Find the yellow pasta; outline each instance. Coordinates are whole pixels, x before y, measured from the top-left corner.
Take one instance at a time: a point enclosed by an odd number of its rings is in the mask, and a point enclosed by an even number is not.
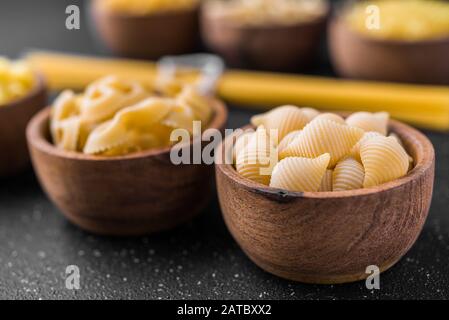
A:
[[[237,154],[245,148],[248,144],[250,140],[254,133],[254,130],[249,130],[247,131],[246,131],[236,139],[233,150],[233,158],[235,162],[237,155]]]
[[[389,137],[393,138],[403,147],[404,147],[403,143],[398,135],[394,133],[390,133]],[[409,162],[409,169],[410,171],[413,167],[414,163],[414,158],[409,155],[408,154]]]
[[[305,114],[297,106],[286,105],[274,109],[261,116],[254,117],[251,121],[253,125],[264,125],[270,134],[272,133],[272,130],[277,130],[278,141],[281,141],[289,132],[302,129],[309,121]]]
[[[300,134],[301,130],[296,130],[288,133],[280,142],[278,146],[278,151],[281,152]]]
[[[310,191],[315,192],[319,190],[324,176],[330,160],[330,155],[327,153],[315,158],[289,157],[282,160],[274,167],[270,183],[270,187],[285,189],[291,191],[305,192]]]
[[[200,94],[193,85],[188,85],[180,93],[177,98],[177,103],[189,106],[192,110],[194,119],[202,122],[203,126],[208,123],[212,114],[212,110],[209,103],[208,99]]]
[[[11,61],[0,56],[0,107],[5,104],[23,97],[29,93],[36,84],[36,78],[31,69],[28,65],[21,61]]]
[[[309,123],[311,121],[321,113],[317,110],[313,108],[307,107],[303,107],[305,108],[301,108],[301,110],[306,117],[307,117]]]
[[[358,189],[363,187],[364,175],[364,168],[358,161],[351,157],[348,157],[338,162],[333,172],[332,189],[334,191],[340,191]]]
[[[360,154],[360,148],[363,143],[369,139],[373,138],[371,137],[382,136],[380,133],[373,131],[369,131],[371,132],[365,132],[361,139],[353,146],[350,152],[350,156],[357,160],[357,161],[361,161]]]
[[[53,136],[56,142],[58,147],[68,151],[77,151],[78,142],[80,127],[80,117],[72,117],[61,121],[53,129]]]
[[[256,131],[251,137],[247,145],[237,154],[236,165],[236,170],[243,176],[254,181],[267,185],[269,184],[271,172],[274,165],[277,160],[277,151],[275,148],[274,144],[268,134],[267,130],[263,126],[259,126]]]
[[[315,119],[308,124],[294,141],[290,143],[288,147],[281,152],[280,159],[292,156],[301,157],[316,157],[324,153],[329,153],[331,157],[329,164],[330,169],[334,167],[338,160],[349,153],[351,149],[364,134],[363,130],[358,128],[340,124],[330,120],[322,119]]]
[[[363,184],[364,188],[375,186],[401,177],[407,174],[409,166],[409,156],[401,145],[392,137],[377,136],[367,140],[361,145],[360,152],[362,163],[365,169],[365,176]]]
[[[383,135],[387,135],[388,127],[389,114],[386,112],[368,113],[370,112],[357,112],[352,114],[346,119],[346,123],[351,126],[354,126],[362,129],[366,131],[373,131],[378,132]]]
[[[340,124],[346,124],[344,119],[340,116],[336,114],[332,113],[321,113],[312,120],[314,120],[323,119],[333,121]]]
[[[322,179],[319,190],[321,192],[327,192],[332,191],[332,184],[333,174],[333,170],[329,169],[327,169]]]

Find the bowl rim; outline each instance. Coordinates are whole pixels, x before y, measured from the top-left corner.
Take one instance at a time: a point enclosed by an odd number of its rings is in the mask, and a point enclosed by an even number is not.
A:
[[[210,17],[209,9],[207,8],[209,4],[203,4],[200,8],[200,21],[203,25],[205,20],[209,20],[211,19],[221,24],[222,27],[228,28],[236,30],[251,32],[262,31],[267,31],[280,30],[289,31],[289,30],[307,27],[316,27],[327,24],[332,12],[330,1],[326,0],[327,6],[325,12],[321,15],[313,19],[306,21],[300,21],[292,23],[286,24],[273,24],[252,25],[237,23],[230,21],[223,17]]]
[[[383,45],[400,47],[404,47],[404,48],[420,46],[431,45],[449,45],[449,34],[446,36],[437,37],[425,39],[417,40],[385,39],[373,37],[368,36],[354,30],[346,23],[344,21],[342,14],[334,14],[329,23],[329,30],[332,30],[338,27],[342,28],[343,30],[351,36],[361,41],[378,45]]]
[[[416,180],[427,172],[434,164],[435,156],[435,152],[432,144],[426,136],[416,129],[397,120],[389,119],[389,132],[396,133],[402,140],[406,135],[409,142],[417,146],[417,158],[414,158],[414,167],[405,176],[395,180],[387,182],[377,186],[352,190],[340,191],[316,192],[298,192],[282,189],[270,187],[241,176],[231,164],[216,164],[216,169],[233,181],[241,188],[263,195],[267,197],[289,200],[306,198],[313,199],[325,199],[346,198],[361,197],[388,191],[398,188],[406,184]],[[239,136],[236,132],[228,136],[219,146],[217,150],[219,155],[224,155],[223,147],[226,140]],[[250,124],[241,128],[244,129],[253,128]]]
[[[158,10],[149,14],[138,15],[127,12],[118,12],[114,11],[102,10],[96,3],[99,1],[90,1],[89,7],[90,11],[94,13],[119,19],[130,19],[143,20],[147,19],[168,17],[169,16],[174,17],[182,15],[191,14],[195,14],[199,12],[201,6],[200,2],[193,6],[189,8],[176,9],[168,10]]]
[[[35,79],[35,83],[31,89],[24,95],[16,99],[10,101],[3,104],[0,104],[0,112],[2,112],[2,110],[7,110],[21,105],[30,100],[34,98],[46,90],[46,83],[43,77],[43,76],[36,72],[33,72]]]
[[[51,109],[50,105],[36,114],[30,121],[26,130],[26,135],[28,143],[33,147],[52,156],[71,160],[88,161],[102,161],[109,162],[140,159],[155,156],[159,156],[169,154],[173,146],[155,148],[119,156],[106,156],[90,155],[79,152],[68,151],[58,148],[46,138],[45,138],[41,129],[49,120]],[[222,101],[215,98],[210,98],[214,114],[209,124],[205,130],[211,128],[220,130],[224,129],[228,116],[228,111],[226,105]],[[203,130],[202,137],[207,141],[207,136]]]

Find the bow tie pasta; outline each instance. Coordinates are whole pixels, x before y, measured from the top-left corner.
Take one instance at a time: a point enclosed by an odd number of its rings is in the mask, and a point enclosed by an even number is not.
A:
[[[108,156],[117,156],[154,148],[167,147],[171,145],[170,136],[172,130],[180,128],[192,132],[193,121],[201,121],[203,127],[207,127],[212,114],[212,110],[209,99],[199,93],[194,86],[184,86],[176,96],[165,97],[149,91],[136,81],[125,80],[114,76],[108,76],[94,82],[87,87],[84,93],[76,94],[70,91],[64,91],[55,100],[52,107],[50,129],[53,141],[58,147],[68,151],[82,152],[86,154]]]
[[[266,135],[271,137],[253,133],[246,133],[237,138],[234,148],[236,170],[245,177],[272,187],[298,192],[319,191],[323,192],[352,190],[374,186],[403,177],[413,166],[413,159],[407,153],[398,135],[391,133],[387,138],[389,114],[385,112],[372,113],[366,112],[356,112],[345,119],[339,115],[331,113],[320,113],[312,108],[301,108],[293,106],[281,106],[263,114],[252,117],[251,122],[254,126],[259,126],[256,133],[263,128]],[[272,150],[278,158],[273,159],[272,154],[268,156],[268,149],[253,150],[259,139],[275,146]],[[270,157],[272,163],[277,162],[272,171],[265,171],[265,175],[261,174],[260,163]],[[242,160],[253,159],[253,166],[242,165]]]

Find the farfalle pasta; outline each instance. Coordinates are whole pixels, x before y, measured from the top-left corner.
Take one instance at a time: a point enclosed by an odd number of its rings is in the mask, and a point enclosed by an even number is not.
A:
[[[183,86],[178,94],[173,96],[164,96],[149,91],[138,82],[124,79],[114,76],[108,76],[91,83],[82,94],[77,94],[67,90],[61,93],[54,101],[51,114],[50,129],[53,141],[57,147],[68,151],[81,152],[86,154],[108,156],[116,156],[149,149],[169,146],[174,143],[170,140],[170,135],[173,130],[178,128],[193,132],[193,121],[201,121],[203,127],[206,127],[212,115],[212,109],[207,98],[198,92],[194,86],[188,85]]]
[[[256,133],[246,133],[238,138],[234,146],[234,154],[236,154],[236,170],[246,178],[276,188],[300,192],[320,192],[343,191],[372,187],[405,176],[413,167],[413,158],[408,155],[398,135],[391,133],[387,137],[389,114],[385,112],[372,113],[366,112],[356,112],[345,119],[339,115],[331,113],[321,113],[311,108],[301,108],[294,106],[281,106],[271,111],[251,118],[251,123],[258,128]],[[266,170],[263,175],[259,168],[272,166],[272,171]],[[252,161],[252,165],[241,165],[247,159]],[[257,149],[259,143],[266,147]]]

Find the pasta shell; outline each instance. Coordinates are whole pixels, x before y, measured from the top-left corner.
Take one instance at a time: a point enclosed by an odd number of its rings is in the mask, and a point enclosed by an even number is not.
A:
[[[360,153],[360,146],[366,141],[374,137],[379,136],[383,136],[379,133],[374,131],[368,131],[370,132],[365,132],[361,139],[353,146],[349,155],[358,161],[361,162]]]
[[[285,189],[290,191],[305,192],[310,191],[315,192],[319,190],[324,176],[330,160],[330,155],[327,153],[315,158],[289,157],[282,160],[274,167],[270,184],[270,187]]]
[[[233,152],[233,158],[235,162],[237,155],[237,154],[245,148],[248,144],[250,140],[254,133],[254,131],[252,130],[250,131],[246,131],[241,135],[238,137],[234,145]]]
[[[344,119],[340,116],[336,114],[332,113],[322,113],[320,114],[314,118],[314,120],[323,119],[333,121],[340,124],[345,125],[346,125],[346,123]]]
[[[305,115],[308,120],[309,123],[311,121],[316,117],[321,113],[319,111],[313,108],[307,107],[303,107],[305,108],[301,108],[302,113]]]
[[[358,161],[351,157],[348,157],[338,162],[333,172],[333,176],[332,191],[339,191],[359,189],[363,187],[364,175],[364,169],[362,165]]]
[[[246,147],[237,154],[236,165],[236,170],[243,176],[254,181],[267,185],[269,184],[271,172],[273,167],[277,161],[277,152],[266,130],[263,126],[260,126],[251,137]]]
[[[264,125],[268,132],[271,132],[271,130],[276,129],[278,134],[278,141],[281,141],[289,132],[302,129],[308,122],[308,118],[304,115],[300,108],[295,106],[288,105],[284,106],[278,107],[261,116],[256,116],[251,119],[251,122],[253,125],[260,124]]]
[[[395,138],[397,142],[403,147],[404,147],[403,143],[399,136],[398,135],[394,133],[390,133],[389,137]],[[408,154],[409,160],[409,172],[412,168],[413,170],[414,163],[414,159],[409,155]]]
[[[368,112],[357,112],[352,114],[346,119],[346,123],[351,126],[354,126],[362,129],[366,131],[374,131],[378,132],[383,135],[387,135],[389,115],[387,112],[370,113]]]
[[[367,188],[397,179],[407,174],[409,166],[409,157],[404,149],[394,138],[390,137],[378,136],[368,140],[361,145],[360,153],[362,162],[365,169],[365,176],[363,186]]]
[[[287,148],[282,151],[280,155],[281,159],[288,157],[304,157],[313,158],[325,153],[329,153],[331,157],[329,164],[329,168],[333,168],[334,166],[341,158],[349,153],[351,149],[363,135],[364,131],[358,128],[340,124],[326,119],[315,119],[309,123]]]
[[[333,170],[329,169],[327,169],[322,179],[321,184],[319,190],[321,192],[327,192],[332,191],[332,186]]]
[[[194,86],[190,85],[185,87],[177,98],[178,103],[188,105],[192,109],[193,115],[195,120],[201,121],[203,126],[206,126],[210,120],[212,113],[212,109],[208,100],[203,96],[199,94]]]
[[[281,152],[300,134],[301,130],[296,130],[287,134],[281,141],[278,146],[278,151]]]

